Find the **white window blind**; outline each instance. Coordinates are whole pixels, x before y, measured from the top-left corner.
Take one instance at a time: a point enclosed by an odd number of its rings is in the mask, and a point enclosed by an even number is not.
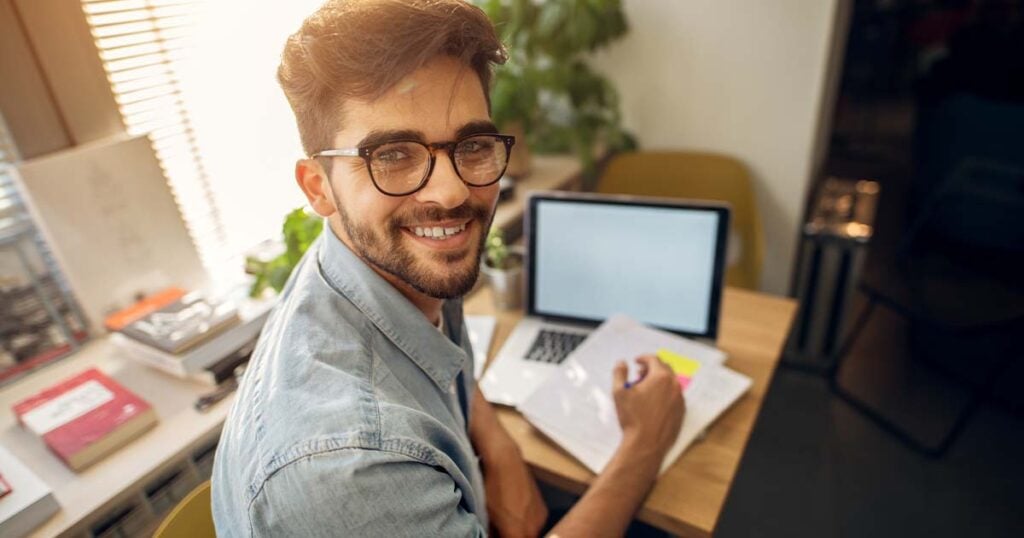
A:
[[[197,141],[195,130],[182,91],[181,64],[194,50],[190,42],[201,2],[194,0],[82,0],[82,7],[127,131],[131,134],[149,134],[153,148],[203,263],[215,275],[234,253],[227,243],[225,227]]]
[[[323,0],[294,0],[269,4],[254,10],[250,0],[80,0],[128,132],[135,134],[148,133],[204,265],[216,280],[229,281],[240,276],[241,253],[267,238],[279,238],[284,215],[306,202],[292,180],[294,161],[303,155],[293,117],[274,75],[285,39]]]

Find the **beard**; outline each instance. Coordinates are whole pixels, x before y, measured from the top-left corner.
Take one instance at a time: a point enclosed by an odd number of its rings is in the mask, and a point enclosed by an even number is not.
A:
[[[383,230],[358,224],[342,206],[339,199],[334,195],[335,206],[338,210],[341,222],[352,242],[357,255],[374,267],[397,278],[423,294],[438,299],[452,299],[462,297],[472,289],[478,277],[480,262],[486,237],[485,231],[489,229],[493,215],[488,207],[467,202],[460,206],[450,210],[433,207],[420,208],[389,218]],[[422,222],[469,219],[478,225],[480,239],[466,251],[450,253],[433,253],[429,255],[417,255],[403,241],[403,226]],[[433,269],[422,259],[428,256],[444,264],[445,270],[441,272]],[[466,233],[472,228],[467,227]]]

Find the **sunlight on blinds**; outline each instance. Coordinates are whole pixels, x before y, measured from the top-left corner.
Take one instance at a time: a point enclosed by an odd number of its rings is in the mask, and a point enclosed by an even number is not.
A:
[[[180,65],[193,49],[188,42],[197,21],[195,15],[200,2],[193,0],[82,0],[82,6],[127,130],[131,134],[149,134],[156,154],[204,265],[213,273],[221,271],[230,250],[224,229],[224,223],[204,165],[188,110],[181,92]]]
[[[317,8],[323,0],[299,0],[263,4],[256,10],[250,0],[81,0],[127,130],[132,133],[148,133],[205,265],[214,277],[238,274],[242,252],[265,239],[279,236],[282,219],[289,210],[306,202],[292,179],[295,160],[303,155],[291,112],[274,76],[286,37],[298,28],[303,18]]]

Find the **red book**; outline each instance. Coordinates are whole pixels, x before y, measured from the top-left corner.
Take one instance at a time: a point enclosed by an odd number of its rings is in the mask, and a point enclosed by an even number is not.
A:
[[[157,417],[151,405],[98,370],[93,368],[64,381],[14,405],[13,410],[21,424],[41,437],[48,447],[73,470],[80,471],[139,436],[157,423]]]

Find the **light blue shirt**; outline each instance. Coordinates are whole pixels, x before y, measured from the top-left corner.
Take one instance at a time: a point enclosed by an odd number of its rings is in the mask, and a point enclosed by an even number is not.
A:
[[[443,333],[393,287],[356,256],[327,227],[296,268],[264,329],[228,418],[216,454],[212,482],[213,515],[218,536],[484,536],[487,523],[483,484],[478,460],[468,436],[468,402],[475,389],[469,340],[463,325],[461,301],[447,301],[443,309]]]

